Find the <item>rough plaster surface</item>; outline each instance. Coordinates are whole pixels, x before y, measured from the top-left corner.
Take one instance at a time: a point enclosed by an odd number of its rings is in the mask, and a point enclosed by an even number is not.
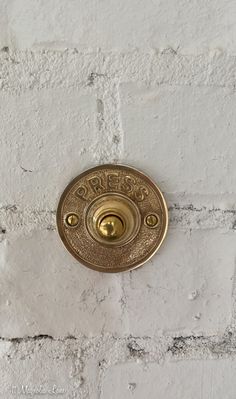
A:
[[[5,17],[1,30],[4,34],[2,44],[21,48],[36,47],[52,47],[59,48],[63,47],[94,48],[98,47],[106,49],[141,48],[151,47],[158,48],[165,48],[169,46],[185,52],[201,52],[209,48],[226,48],[231,52],[235,52],[236,48],[235,27],[236,10],[234,1],[204,0],[181,0],[177,2],[173,0],[145,0],[145,6],[143,0],[105,0],[101,1],[95,0],[88,0],[85,7],[84,0],[47,0],[17,0],[1,0],[2,13]]]
[[[236,120],[235,116],[236,52],[235,28],[236,4],[232,1],[145,1],[90,1],[28,1],[0,0],[0,173],[1,181],[0,204],[0,398],[28,397],[98,399],[155,399],[235,399],[236,341],[235,313],[236,217]],[[94,272],[78,264],[64,248],[56,232],[55,213],[60,194],[69,180],[87,168],[103,162],[123,162],[142,169],[158,182],[166,197],[170,214],[169,234],[160,251],[147,265],[132,272],[110,275]]]

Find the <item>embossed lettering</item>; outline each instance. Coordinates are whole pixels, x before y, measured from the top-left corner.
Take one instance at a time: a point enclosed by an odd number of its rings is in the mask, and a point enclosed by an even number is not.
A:
[[[85,184],[81,184],[76,190],[75,195],[81,199],[87,200],[91,197],[92,191],[95,195],[99,195],[105,192],[110,190],[123,192],[131,197],[137,201],[142,201],[148,196],[149,192],[147,187],[143,185],[139,185],[134,177],[129,175],[122,175],[119,173],[113,172],[109,172],[111,173],[106,173],[102,176],[93,176],[85,180]]]
[[[141,201],[140,202],[144,200],[147,195],[148,197],[149,192],[147,188],[146,187],[141,185],[141,187],[140,185],[135,193],[135,199],[136,197],[137,201]]]
[[[102,193],[105,189],[105,188],[102,183],[102,179],[100,177],[96,176],[89,178],[88,181],[90,185],[90,186],[94,192],[94,193],[98,194]]]
[[[84,185],[80,185],[82,186],[79,186],[75,193],[75,195],[81,199],[86,200],[87,198],[88,188]]]
[[[107,182],[108,188],[112,189],[116,189],[116,191],[119,187],[119,183],[120,179],[119,178],[119,174],[117,173],[109,173],[107,176]]]
[[[135,179],[127,175],[128,176],[124,176],[124,181],[121,187],[121,189],[128,193],[130,193],[134,191],[134,188],[136,183]]]

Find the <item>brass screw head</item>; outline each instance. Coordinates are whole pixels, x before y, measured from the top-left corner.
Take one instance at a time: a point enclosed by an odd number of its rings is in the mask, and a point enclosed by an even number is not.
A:
[[[159,221],[159,216],[155,214],[150,214],[146,216],[145,222],[148,227],[152,228],[157,227],[157,224],[158,226],[160,219]]]
[[[77,215],[73,213],[72,213],[68,215],[67,215],[66,219],[65,219],[68,226],[73,227],[77,226],[77,225],[79,221],[79,219]]]
[[[101,221],[98,227],[99,234],[104,238],[105,238],[109,240],[114,240],[120,238],[124,232],[124,225],[122,221],[118,216],[114,215],[106,215]]]

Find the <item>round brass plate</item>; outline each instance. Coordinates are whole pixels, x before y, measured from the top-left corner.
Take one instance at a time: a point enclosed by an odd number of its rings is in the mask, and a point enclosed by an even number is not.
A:
[[[165,237],[168,224],[168,212],[164,198],[161,192],[151,179],[136,169],[123,165],[115,165],[109,164],[95,167],[84,172],[77,177],[67,186],[60,199],[57,212],[57,225],[60,236],[66,247],[75,258],[89,268],[104,272],[119,272],[136,268],[148,260],[159,248]]]

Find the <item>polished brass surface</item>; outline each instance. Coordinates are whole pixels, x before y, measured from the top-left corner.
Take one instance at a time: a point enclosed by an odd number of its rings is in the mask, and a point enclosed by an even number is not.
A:
[[[98,231],[100,235],[106,239],[110,240],[114,240],[118,239],[123,235],[124,231],[124,224],[122,220],[119,216],[113,215],[112,214],[106,216],[102,219],[98,225]]]
[[[151,228],[153,228],[157,227],[160,221],[160,219],[158,215],[154,214],[150,214],[146,216],[145,221],[146,225]]]
[[[119,246],[127,243],[134,238],[140,228],[141,218],[138,208],[130,199],[119,193],[108,193],[98,197],[88,206],[86,216],[86,223],[88,231],[94,239],[102,244],[110,246]],[[119,230],[119,234],[110,238],[101,232],[101,225],[103,220],[111,216],[116,219],[116,223],[117,227],[120,226]],[[122,223],[122,233],[120,224],[118,220]]]
[[[66,188],[60,199],[57,212],[57,223],[59,234],[66,247],[76,259],[85,265],[95,270],[106,272],[116,272],[128,270],[138,267],[148,260],[157,250],[163,241],[166,234],[168,222],[168,214],[166,204],[161,192],[151,179],[136,169],[122,165],[101,165],[86,171],[73,180]]]
[[[66,216],[65,221],[68,226],[73,227],[77,226],[78,224],[79,219],[77,215],[75,214],[70,214]]]

